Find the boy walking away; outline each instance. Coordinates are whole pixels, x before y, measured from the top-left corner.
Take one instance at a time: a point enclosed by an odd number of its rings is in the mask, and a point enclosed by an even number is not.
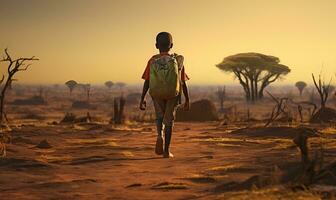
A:
[[[183,108],[185,110],[189,110],[189,97],[186,82],[189,79],[185,72],[183,61],[183,56],[175,54],[169,54],[170,49],[173,47],[172,37],[170,33],[162,32],[156,36],[156,47],[160,53],[152,57],[149,61],[142,77],[144,80],[143,90],[140,103],[140,109],[145,110],[146,106],[145,97],[148,91],[153,100],[154,107],[156,115],[157,138],[155,150],[155,154],[161,155],[165,158],[170,158],[174,156],[169,150],[172,133],[176,107],[181,103],[181,92],[183,92],[185,98],[185,102]],[[164,131],[164,148],[163,145],[163,133]]]

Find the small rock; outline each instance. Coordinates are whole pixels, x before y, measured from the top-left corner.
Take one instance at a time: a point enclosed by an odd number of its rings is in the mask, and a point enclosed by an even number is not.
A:
[[[43,140],[37,145],[35,146],[38,148],[45,149],[52,148],[52,147],[47,140]]]

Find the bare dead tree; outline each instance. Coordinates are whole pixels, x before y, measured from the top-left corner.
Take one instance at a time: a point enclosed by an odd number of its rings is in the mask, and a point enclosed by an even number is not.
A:
[[[84,90],[85,90],[87,98],[88,103],[90,99],[90,93],[91,95],[90,91],[91,93],[91,85],[89,84],[85,84]]]
[[[317,111],[317,107],[315,103],[307,101],[304,101],[296,102],[291,99],[286,97],[282,98],[277,98],[268,92],[267,91],[268,94],[273,100],[276,104],[272,111],[271,115],[265,126],[266,127],[279,118],[281,115],[290,122],[293,118],[291,112],[297,109],[300,119],[301,122],[303,122],[303,111],[308,109],[310,121]]]
[[[9,90],[11,90],[13,86],[13,82],[17,81],[17,79],[12,79],[9,84],[8,89]]]
[[[27,70],[31,64],[27,64],[25,63],[31,61],[40,60],[33,56],[29,58],[23,57],[18,58],[16,59],[12,59],[12,58],[8,52],[7,48],[3,51],[5,51],[5,56],[0,62],[7,62],[8,64],[7,69],[7,73],[6,80],[4,74],[3,76],[0,83],[4,83],[1,90],[0,97],[0,123],[3,123],[3,118],[4,120],[5,114],[4,109],[6,92],[9,87],[14,80],[14,75],[18,72]]]
[[[220,111],[223,112],[224,108],[224,103],[226,96],[226,88],[224,85],[222,88],[218,87],[217,92],[217,94],[216,92],[218,98],[220,102]]]
[[[300,132],[293,140],[294,143],[296,144],[300,151],[301,155],[301,162],[304,164],[310,161],[309,157],[308,140],[308,136],[305,134]]]
[[[317,107],[315,103],[307,101],[302,101],[297,103],[292,101],[293,103],[297,105],[299,114],[300,114],[301,122],[303,122],[303,109],[308,107],[308,111],[310,116],[308,117],[310,117],[309,121],[311,119],[316,112],[317,111]],[[311,109],[312,107],[312,111]]]
[[[114,115],[112,120],[111,121],[115,124],[122,124],[124,120],[124,109],[126,101],[124,97],[122,96],[119,98],[115,98],[114,101]],[[118,101],[119,99],[119,103]]]
[[[327,85],[321,78],[321,75],[319,75],[318,83],[316,80],[314,74],[312,74],[312,76],[315,87],[317,90],[319,94],[320,98],[321,108],[325,108],[326,107],[326,103],[328,99],[330,90],[331,79]]]
[[[43,98],[44,91],[45,89],[41,86],[39,86],[38,91],[38,96],[42,98]]]
[[[270,117],[264,126],[267,127],[273,122],[282,114],[289,118],[289,116],[288,112],[285,111],[286,107],[286,104],[288,100],[288,98],[282,98],[278,99],[274,97],[271,93],[267,92],[268,95],[273,99],[276,104],[272,111],[272,112]]]

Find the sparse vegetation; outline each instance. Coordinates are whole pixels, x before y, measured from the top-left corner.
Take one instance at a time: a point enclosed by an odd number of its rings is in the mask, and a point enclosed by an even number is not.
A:
[[[111,89],[114,84],[112,81],[106,81],[104,84],[110,91]]]
[[[124,121],[125,117],[124,112],[126,100],[125,99],[122,95],[120,98],[115,98],[114,101],[114,112],[113,117],[111,121],[115,124],[122,124]]]
[[[87,101],[88,103],[90,99],[91,85],[89,84],[83,84],[79,83],[78,85],[77,83],[77,87],[78,87],[82,88],[85,94],[86,94]]]
[[[300,95],[301,97],[302,95],[302,93],[305,88],[306,88],[307,84],[303,81],[299,81],[295,83],[295,88],[296,86],[299,91]]]
[[[314,73],[313,75],[312,73],[312,78],[316,89],[320,97],[320,102],[321,108],[325,108],[326,107],[326,103],[328,99],[330,90],[330,86],[331,80],[330,81],[327,85],[324,80],[321,79],[321,75],[319,75],[319,78],[317,82],[315,79]]]
[[[11,131],[11,145],[6,151],[7,157],[0,159],[0,166],[3,171],[20,170],[24,177],[32,183],[36,179],[54,189],[55,185],[73,189],[77,184],[100,184],[102,179],[109,181],[111,180],[100,175],[106,173],[97,168],[97,174],[87,180],[84,173],[82,179],[71,182],[56,182],[47,180],[41,181],[39,177],[33,176],[25,170],[28,166],[32,169],[43,169],[48,173],[56,167],[60,170],[66,165],[71,173],[80,172],[84,168],[95,165],[106,169],[113,162],[119,170],[110,172],[112,177],[126,177],[126,171],[132,171],[130,167],[136,162],[138,168],[148,173],[145,169],[150,168],[156,178],[156,173],[160,174],[160,181],[144,179],[142,175],[134,183],[121,180],[122,188],[126,190],[148,189],[153,192],[170,191],[174,190],[197,192],[209,191],[210,198],[225,195],[241,196],[253,194],[257,196],[253,191],[265,191],[271,188],[282,187],[281,191],[291,190],[298,187],[314,188],[317,184],[331,184],[333,179],[326,175],[334,170],[332,162],[336,148],[336,133],[332,125],[326,124],[323,130],[318,126],[309,124],[312,113],[316,112],[317,106],[307,101],[296,101],[297,94],[293,99],[286,97],[287,90],[269,88],[270,97],[260,103],[252,104],[246,103],[243,93],[228,86],[224,88],[210,87],[199,87],[193,90],[194,98],[204,99],[192,101],[190,113],[184,116],[187,122],[175,124],[176,131],[173,149],[183,149],[176,160],[171,160],[172,165],[168,166],[164,163],[158,162],[152,152],[153,134],[155,130],[152,124],[156,117],[153,110],[149,109],[144,112],[138,112],[139,94],[131,87],[124,91],[127,95],[125,99],[115,97],[113,106],[105,100],[106,86],[95,86],[94,95],[90,95],[90,104],[86,101],[70,101],[83,109],[69,109],[68,88],[59,88],[55,99],[48,99],[48,104],[32,106],[16,106],[9,104],[12,121],[20,125]],[[21,86],[25,91],[21,98],[25,99],[37,93],[39,86]],[[221,94],[225,94],[224,102],[225,106],[222,113],[215,107],[213,102],[221,103]],[[174,162],[182,163],[179,173],[161,174],[162,169],[172,172],[175,168]],[[302,193],[292,192],[290,196],[308,196],[313,191],[308,190]],[[281,196],[279,192],[264,192],[265,195]],[[275,108],[271,122],[265,127],[270,118],[270,110]],[[177,121],[181,120],[181,111],[177,112]],[[306,91],[301,99],[308,98],[309,94]],[[325,156],[320,156],[322,143]],[[318,189],[314,193],[317,197],[321,196]],[[16,99],[17,95],[12,93],[11,99]],[[157,162],[157,168],[152,167],[153,162]],[[39,192],[46,190],[39,185]],[[196,185],[203,185],[200,190]],[[77,166],[74,172],[72,166]],[[5,151],[1,148],[0,154]],[[110,184],[115,185],[114,180]]]
[[[224,103],[226,96],[226,88],[224,85],[223,88],[218,87],[217,94],[217,96],[220,102],[220,112],[223,112],[224,110]]]
[[[73,91],[77,85],[77,82],[73,80],[70,80],[66,82],[65,85],[69,88],[70,96],[71,96]]]
[[[331,80],[327,83],[323,80],[322,79],[320,74],[317,82],[313,73],[312,75],[313,81],[316,89],[319,95],[320,99],[320,108],[313,116],[311,120],[311,122],[315,123],[330,122],[335,122],[336,120],[336,110],[332,108],[326,106],[327,101],[329,97],[330,92]]]
[[[126,83],[122,82],[117,82],[114,84],[118,87],[119,87],[120,92],[122,93],[123,88],[126,86]]]

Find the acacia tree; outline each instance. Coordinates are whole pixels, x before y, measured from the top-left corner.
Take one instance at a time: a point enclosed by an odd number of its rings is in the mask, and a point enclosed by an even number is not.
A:
[[[72,92],[77,85],[77,82],[73,80],[70,80],[66,82],[65,85],[69,88],[70,94],[71,97],[72,93]]]
[[[116,82],[115,84],[118,88],[119,86],[120,93],[122,93],[122,89],[126,86],[126,83],[120,82]]]
[[[112,81],[106,81],[104,84],[110,91],[111,89],[114,84]]]
[[[26,62],[32,61],[39,60],[33,56],[29,58],[21,57],[22,58],[12,59],[12,58],[8,52],[7,48],[3,51],[5,51],[5,56],[0,62],[8,62],[7,71],[6,79],[4,75],[3,75],[1,81],[0,79],[0,84],[4,83],[3,84],[1,88],[0,105],[0,123],[3,123],[4,116],[5,114],[4,109],[6,92],[9,87],[11,87],[12,82],[15,80],[14,77],[15,74],[20,71],[25,71],[30,67],[28,66],[32,65]]]
[[[256,53],[242,53],[226,57],[222,62],[216,65],[220,69],[224,71],[224,72],[233,73],[239,81],[243,88],[246,95],[247,101],[253,102],[257,100],[262,99],[264,95],[264,89],[272,83],[286,75],[290,72],[289,67],[281,64],[279,58],[273,56]]]
[[[305,88],[307,85],[306,83],[302,81],[299,81],[295,83],[295,85],[298,89],[300,94],[301,97],[302,95],[302,93]]]
[[[86,84],[78,83],[77,86],[82,88],[85,94],[86,94],[87,100],[88,102],[90,98],[91,86],[90,84]]]
[[[127,83],[121,82],[116,82],[118,83],[114,84],[120,88],[120,90],[127,85],[125,84]]]

